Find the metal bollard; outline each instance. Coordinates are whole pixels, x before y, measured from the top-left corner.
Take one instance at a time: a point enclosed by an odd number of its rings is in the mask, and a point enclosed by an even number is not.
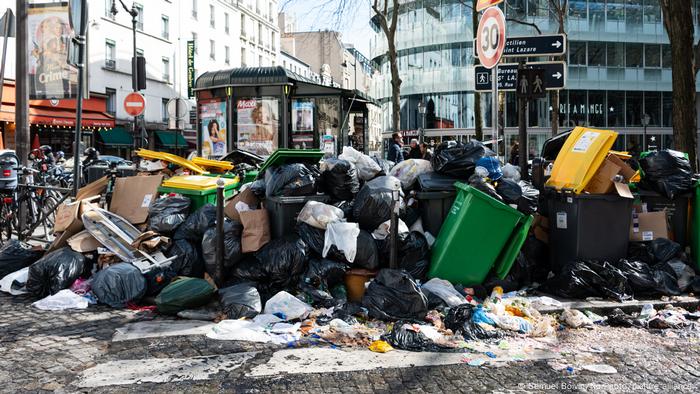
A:
[[[224,248],[225,250],[224,237],[225,237],[224,230],[224,180],[220,177],[217,181],[217,205],[216,228],[217,235],[216,266],[216,272],[214,280],[218,287],[222,287],[223,282]]]
[[[391,269],[398,269],[397,263],[398,253],[397,249],[398,231],[398,219],[400,207],[399,201],[400,195],[400,185],[397,184],[392,191],[391,215],[390,226],[390,263],[389,265]]]

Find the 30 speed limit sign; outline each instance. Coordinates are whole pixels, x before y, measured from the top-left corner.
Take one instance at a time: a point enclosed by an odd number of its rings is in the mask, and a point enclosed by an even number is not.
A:
[[[476,41],[478,56],[482,66],[491,69],[497,65],[504,51],[506,38],[505,31],[506,22],[503,12],[497,7],[490,7],[483,14],[479,22]]]

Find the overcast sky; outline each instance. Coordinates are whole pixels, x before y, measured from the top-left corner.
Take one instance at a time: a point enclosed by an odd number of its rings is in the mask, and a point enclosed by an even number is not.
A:
[[[353,44],[363,55],[369,57],[369,46],[370,38],[373,32],[369,25],[371,9],[367,0],[280,0],[281,11],[295,15],[298,31],[337,30],[341,32],[344,42]],[[345,1],[351,4],[340,20],[334,15],[339,3]]]

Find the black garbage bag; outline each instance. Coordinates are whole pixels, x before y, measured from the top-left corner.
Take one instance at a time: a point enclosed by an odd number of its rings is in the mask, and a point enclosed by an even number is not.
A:
[[[349,222],[354,222],[353,214],[354,202],[355,201],[342,201],[332,204],[332,205],[342,210],[344,214],[344,218]]]
[[[293,163],[269,168],[265,171],[266,197],[277,196],[302,196],[315,194],[316,190],[316,181],[315,174],[307,167],[303,164],[299,163]]]
[[[620,301],[631,299],[633,294],[630,286],[624,273],[613,265],[607,262],[600,263],[593,261],[586,262],[604,280],[604,284],[599,289],[602,295],[608,298]]]
[[[649,243],[649,249],[654,257],[655,262],[659,263],[663,263],[670,260],[679,255],[682,251],[681,245],[675,242],[665,238],[657,238]]]
[[[653,254],[645,242],[629,242],[628,250],[627,255],[628,260],[636,261],[640,261],[644,263],[650,264],[654,263],[655,259]]]
[[[183,196],[173,195],[175,196],[168,196],[156,199],[149,208],[148,228],[153,231],[165,235],[173,234],[180,225],[185,222],[189,213],[191,200]]]
[[[654,269],[658,270],[662,270],[670,274],[676,278],[677,285],[681,293],[687,291],[690,287],[696,275],[694,269],[686,264],[686,263],[678,259],[673,259],[671,260],[654,266]]]
[[[424,333],[415,330],[412,326],[413,322],[400,320],[394,323],[391,331],[383,336],[382,339],[389,343],[392,347],[403,350],[421,352],[421,351],[436,352],[456,352],[457,349],[438,344],[429,339]]]
[[[426,289],[422,289],[422,293],[423,292],[427,299],[428,310],[435,310],[442,311],[450,307],[441,297],[440,297]]]
[[[555,276],[545,283],[545,288],[557,295],[568,298],[579,299],[590,297],[602,296],[621,301],[631,298],[631,290],[623,273],[618,269],[606,262],[603,263],[578,261],[570,263],[564,266],[559,274]]]
[[[254,195],[260,200],[264,199],[266,195],[266,184],[264,179],[259,179],[249,184],[249,188]]]
[[[396,186],[400,191],[400,182],[397,178],[390,176],[378,177],[368,182],[361,188],[354,201],[353,216],[362,229],[372,232],[382,223],[390,219],[391,215],[392,193]]]
[[[609,326],[616,327],[631,327],[640,325],[634,317],[626,313],[619,308],[614,308],[611,312],[607,317],[606,321]]]
[[[49,295],[53,295],[61,290],[69,288],[75,280],[79,278],[85,271],[86,265],[85,257],[81,254],[72,250],[68,247],[63,247],[45,255],[29,267],[26,288],[31,295],[38,298],[43,298]]]
[[[494,186],[490,183],[486,181],[486,179],[477,174],[473,174],[468,181],[468,185],[494,198],[499,201],[503,201],[502,197],[498,194]]]
[[[616,263],[616,267],[624,274],[635,295],[644,295],[655,294],[657,291],[657,285],[651,267],[646,263],[639,261],[633,261],[622,259]]]
[[[394,167],[396,163],[393,162],[388,160],[382,159],[376,156],[372,156],[372,159],[378,164],[381,169],[381,171],[376,175],[379,176],[383,176],[388,175],[390,174],[390,170]]]
[[[262,310],[262,304],[259,292],[251,283],[241,283],[235,285],[223,288],[218,290],[221,305],[224,313],[226,313],[228,319],[253,318],[259,314]]]
[[[522,196],[522,190],[518,183],[509,179],[500,178],[496,183],[496,191],[501,197],[503,201],[507,204],[518,204]]]
[[[643,172],[643,185],[650,185],[652,189],[664,195],[670,199],[674,199],[678,195],[688,192],[693,189],[693,172],[689,160],[686,158],[684,153],[672,150],[651,151],[645,157],[640,159],[640,166]]]
[[[404,212],[400,216],[400,218],[409,228],[415,224],[421,216],[421,212],[416,205],[412,205],[406,207]]]
[[[456,335],[462,335],[465,341],[478,340],[494,339],[500,337],[500,332],[496,330],[488,331],[473,321],[472,317],[475,308],[472,304],[465,303],[449,309],[447,315],[444,320],[445,328],[449,329]]]
[[[30,245],[13,239],[7,241],[0,249],[0,279],[19,270],[29,266],[41,258],[43,251],[39,249],[35,249]]]
[[[517,203],[517,209],[521,212],[527,215],[531,215],[537,212],[539,203],[539,199],[540,191],[536,188],[529,182],[520,180],[522,181],[517,182],[521,189],[522,193],[521,197]]]
[[[207,304],[211,299],[216,290],[206,280],[198,278],[180,277],[174,280],[163,289],[157,296],[155,300],[158,312],[166,314],[176,314],[183,310],[196,308]]]
[[[154,296],[160,293],[177,275],[177,273],[170,266],[155,267],[148,271],[147,273],[143,274],[146,280],[147,289],[146,292],[146,296]]]
[[[190,215],[183,224],[180,225],[175,232],[173,239],[176,240],[185,239],[191,242],[199,244],[206,231],[216,223],[216,207],[211,204],[206,204]]]
[[[225,218],[224,225],[224,258],[223,262],[224,280],[228,275],[229,271],[242,259],[241,240],[241,236],[243,229],[242,225],[238,222]],[[202,254],[205,265],[205,271],[213,278],[216,272],[217,236],[216,225],[207,230],[202,239]]]
[[[298,282],[301,275],[305,272],[310,253],[308,245],[298,237],[289,236],[273,240],[255,253],[255,259],[245,259],[232,270],[232,277],[264,284],[268,287],[265,291],[276,292],[293,288]],[[262,288],[257,289],[263,293]]]
[[[322,188],[333,200],[352,200],[359,191],[359,181],[357,176],[357,172],[353,164],[345,160],[334,158],[328,158],[321,165],[321,175],[319,180]]]
[[[425,264],[429,266],[430,256],[429,248],[427,240],[423,234],[419,232],[413,231],[408,233],[398,234],[397,241],[397,263],[400,268],[409,272],[414,279],[419,279],[424,278],[425,272],[422,272]],[[390,236],[383,240],[376,240],[375,242],[380,249],[380,260],[388,264],[390,257]]]
[[[700,276],[696,276],[691,285],[688,291],[696,294],[700,293]]]
[[[481,142],[474,140],[465,143],[443,142],[436,148],[431,160],[434,171],[443,174],[452,176],[463,179],[468,179],[474,172],[475,167],[478,160],[485,156],[494,156],[495,154]]]
[[[484,288],[491,289],[499,285],[505,293],[506,292],[516,291],[531,284],[532,282],[532,274],[535,269],[534,262],[528,259],[523,251],[520,251],[508,274],[504,279],[500,279],[492,274],[488,278],[483,284]]]
[[[126,306],[128,302],[140,300],[145,294],[147,290],[147,285],[146,280],[138,268],[128,263],[120,263],[111,265],[104,269],[99,271],[93,276],[92,289],[99,302],[106,304],[114,308],[122,308]]]
[[[200,246],[185,239],[179,239],[174,241],[166,253],[167,257],[177,256],[172,262],[170,266],[179,276],[202,277],[204,273],[205,269],[204,261],[201,256]]]
[[[320,257],[322,255],[325,242],[325,230],[314,227],[303,222],[299,222],[296,226],[296,232],[301,239],[308,245],[312,253]]]
[[[344,279],[346,267],[345,264],[325,259],[311,259],[308,268],[300,280],[299,287],[300,291],[306,294],[309,302],[316,306],[329,307],[341,302],[341,300],[336,301],[332,294],[331,289],[344,283]]]
[[[344,253],[338,250],[335,245],[331,246],[327,258],[335,260],[357,268],[363,268],[369,270],[376,270],[380,266],[379,252],[375,241],[371,234],[364,230],[360,230],[357,240],[357,249],[354,261],[350,262],[346,260]]]
[[[664,269],[654,269],[652,273],[656,284],[656,288],[657,292],[664,295],[673,296],[680,295],[682,292],[678,285],[678,280],[674,274],[670,273]]]
[[[411,276],[403,270],[381,269],[377,276],[369,285],[365,292],[362,301],[363,306],[367,308],[371,317],[377,318],[383,320],[414,319],[423,319],[427,312],[427,299]]]

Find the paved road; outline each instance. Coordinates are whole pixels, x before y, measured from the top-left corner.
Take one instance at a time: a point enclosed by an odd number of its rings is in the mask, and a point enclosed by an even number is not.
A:
[[[700,336],[697,330],[676,330],[656,331],[616,328],[565,330],[558,332],[556,337],[538,341],[514,337],[508,338],[510,356],[491,360],[477,353],[449,354],[393,352],[382,355],[360,349],[302,348],[286,349],[272,345],[212,340],[201,334],[198,322],[172,323],[169,319],[147,313],[92,307],[87,311],[64,312],[43,312],[32,308],[28,299],[0,295],[0,392],[60,391],[65,392],[320,392],[444,392],[485,391],[512,392],[574,391],[595,392],[697,392],[700,387]],[[176,327],[182,335],[145,338],[128,334],[114,335],[116,330],[139,322],[144,326]],[[604,374],[585,370],[584,365],[602,364],[614,368],[618,373]],[[496,362],[492,365],[470,366],[465,362],[480,357]]]

